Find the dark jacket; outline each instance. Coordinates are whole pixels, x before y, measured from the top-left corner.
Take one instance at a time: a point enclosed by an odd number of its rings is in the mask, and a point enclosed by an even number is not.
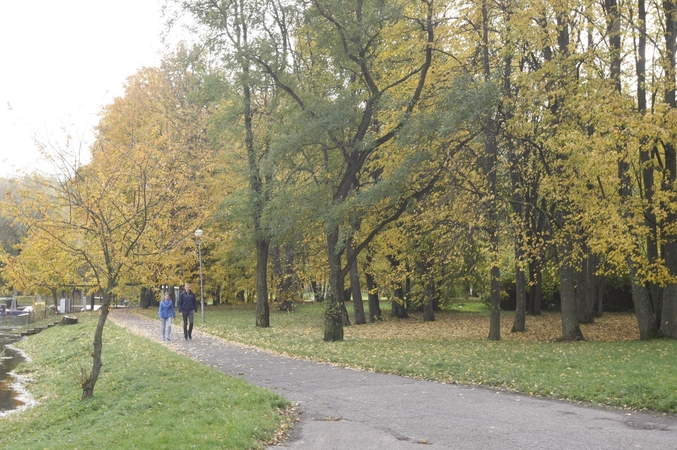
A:
[[[196,313],[198,310],[198,304],[195,295],[192,291],[189,292],[183,291],[180,295],[178,303],[178,307],[179,311],[187,311],[194,310]]]

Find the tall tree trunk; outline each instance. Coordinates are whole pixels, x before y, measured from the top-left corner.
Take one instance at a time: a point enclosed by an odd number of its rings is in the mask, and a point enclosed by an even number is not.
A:
[[[423,312],[423,321],[428,322],[435,321],[434,311],[435,301],[435,284],[431,269],[432,264],[424,258],[421,258],[416,265],[417,274],[420,280],[425,283],[425,289],[424,302],[422,306]]]
[[[658,335],[658,330],[656,326],[656,322],[651,303],[649,298],[647,289],[636,280],[637,276],[636,274],[637,270],[634,264],[631,267],[630,277],[635,314],[638,324],[640,339],[643,340],[655,339]]]
[[[500,268],[495,264],[491,267],[490,274],[490,286],[491,292],[490,315],[490,327],[488,339],[491,340],[500,340],[500,322],[501,318],[500,305]]]
[[[649,231],[646,239],[647,257],[649,264],[658,266],[659,262],[659,237],[657,225],[657,220],[654,210],[655,202],[654,195],[655,191],[654,180],[654,165],[648,149],[643,145],[640,149],[640,162],[642,169],[642,178],[644,186],[644,194],[646,206],[644,212],[644,225]],[[655,328],[660,330],[663,302],[663,287],[655,281],[650,281],[649,287],[655,320]]]
[[[362,293],[360,280],[357,261],[357,256],[354,251],[353,242],[351,238],[346,244],[346,248],[348,263],[350,266],[349,275],[350,273],[350,286],[353,298],[354,322],[356,325],[365,324],[366,322],[364,307],[362,299]]]
[[[555,204],[556,212],[555,226],[563,233],[558,237],[557,252],[558,256],[562,329],[561,340],[583,340],[584,338],[579,326],[577,310],[577,302],[575,289],[576,275],[572,262],[573,247],[575,236],[566,230],[567,221],[571,220],[571,211],[566,199],[569,193],[564,191],[563,196],[564,200],[560,200]],[[570,55],[569,46],[570,42],[569,27],[569,18],[567,13],[559,11],[556,16],[557,29],[559,30],[557,44],[562,64],[567,64]],[[559,119],[561,115],[562,99],[557,95],[550,106],[556,125],[559,125]],[[559,167],[568,160],[568,156],[564,153],[555,150],[558,164],[555,174],[559,177],[566,178]],[[566,81],[558,82],[560,89],[566,89]]]
[[[492,263],[490,270],[490,327],[488,339],[493,340],[500,340],[500,321],[501,317],[500,302],[500,271],[498,253],[499,249],[497,195],[497,158],[498,146],[496,133],[498,126],[494,117],[490,115],[485,119],[484,130],[484,152],[482,168],[487,181],[487,192],[485,202],[488,213],[488,223],[486,227],[489,237],[490,259]],[[489,53],[489,36],[490,20],[487,0],[482,0],[482,62],[485,81],[489,82],[492,76]]]
[[[585,340],[578,322],[577,305],[575,291],[575,271],[570,262],[571,251],[570,244],[561,244],[558,250],[559,266],[560,293],[562,324],[562,333],[561,340],[567,341],[580,340]]]
[[[530,278],[530,313],[535,316],[540,316],[542,313],[542,272],[540,259],[536,258],[532,260],[529,266]]]
[[[311,282],[311,287],[313,291],[314,296],[314,300],[319,303],[319,302],[323,302],[325,299],[325,292],[324,288],[317,283],[318,282],[314,280],[312,281]]]
[[[605,287],[607,279],[606,277],[600,277],[598,285],[597,284],[596,295],[595,314],[597,317],[601,317],[603,313],[603,303]]]
[[[379,296],[378,289],[375,282],[373,275],[368,272],[365,275],[366,277],[368,293],[368,309],[370,318],[370,322],[380,321],[382,320],[381,313]]]
[[[279,245],[274,245],[269,250],[269,260],[270,258],[273,273],[272,275],[271,282],[275,290],[275,301],[279,308],[285,301],[284,282],[283,266],[280,247]]]
[[[294,257],[293,247],[287,243],[284,247],[284,262],[279,246],[274,246],[270,251],[273,264],[273,276],[275,280],[276,293],[275,297],[278,309],[281,311],[291,311],[293,307],[292,297],[293,295],[292,291],[294,284],[294,273],[293,269]]]
[[[654,312],[654,308],[647,288],[638,276],[638,264],[628,257],[627,262],[630,269],[630,276],[631,290],[634,310],[638,325],[640,335],[640,339],[644,340],[649,339],[655,339],[658,335],[658,331],[656,319]]]
[[[272,281],[274,285],[279,287],[280,281],[283,277],[282,268],[282,263],[281,258],[280,249],[279,245],[273,245],[269,250],[269,258],[271,262],[272,272]]]
[[[666,64],[665,71],[666,82],[665,95],[665,102],[670,110],[674,111],[677,107],[675,85],[675,77],[677,46],[677,12],[675,2],[671,0],[663,0],[663,6],[665,17]],[[661,314],[661,331],[665,336],[677,337],[677,283],[670,281],[665,287],[663,293],[663,306]],[[675,147],[671,141],[663,141],[665,156],[665,179],[663,185],[663,191],[673,193],[677,176],[677,155]],[[677,233],[668,231],[664,229],[663,234],[664,239],[663,252],[666,267],[671,277],[677,277]],[[664,208],[668,211],[664,222],[670,226],[677,222],[677,213],[672,205],[667,204]]]
[[[526,159],[523,154],[518,154],[518,149],[515,145],[512,138],[508,136],[507,143],[510,170],[512,207],[515,218],[515,264],[516,308],[512,332],[526,332],[527,294],[526,277],[523,267],[524,252],[523,248],[524,242],[523,233],[528,223],[525,216],[525,197],[522,184],[523,177],[521,173]],[[512,56],[507,56],[504,63],[503,76],[503,96],[513,99],[511,83],[512,65],[513,60]],[[506,123],[513,118],[509,108],[506,108]],[[510,16],[510,10],[506,9],[504,13]]]
[[[500,340],[500,326],[501,320],[500,297],[500,267],[498,266],[499,256],[498,214],[497,207],[497,146],[495,132],[495,124],[492,118],[487,125],[486,144],[485,149],[487,158],[485,167],[489,190],[487,202],[488,211],[488,222],[487,230],[489,237],[489,242],[490,256],[492,263],[490,270],[490,326],[488,340]]]
[[[367,260],[367,268],[365,272],[368,294],[368,299],[369,321],[373,322],[382,320],[381,313],[378,289],[376,285],[374,277],[370,270],[372,259],[371,251],[368,251],[366,256]]]
[[[596,273],[599,269],[600,261],[600,256],[598,255],[589,254],[587,258],[586,269],[586,280],[585,299],[584,306],[586,310],[582,317],[588,318],[591,324],[595,317],[602,317],[598,315],[596,310],[596,306],[598,299],[599,286],[602,281],[602,277]]]
[[[257,265],[256,270],[256,295],[257,299],[256,306],[256,326],[266,328],[270,326],[269,317],[268,289],[267,278],[267,274],[269,243],[268,239],[256,239],[256,246]]]
[[[393,290],[393,297],[391,300],[391,316],[399,318],[410,318],[405,308],[404,291],[401,283],[397,282]],[[389,255],[388,259],[393,270],[396,271],[400,263],[395,256]]]
[[[391,303],[391,315],[398,318],[402,319],[409,318],[409,316],[404,305],[404,294],[403,289],[401,284],[394,289],[394,298]]]
[[[630,275],[631,289],[634,309],[640,331],[640,338],[655,337],[656,332],[646,327],[655,327],[655,320],[653,314],[653,307],[644,282],[638,278],[638,267],[641,263],[636,260],[639,256],[640,251],[636,251],[627,257],[627,262],[630,269]],[[621,18],[618,7],[617,0],[605,0],[604,4],[611,50],[610,75],[615,90],[620,97],[622,93],[621,70],[621,36],[620,32]],[[626,148],[619,150],[618,165],[619,191],[624,218],[628,224],[630,239],[634,240],[636,248],[640,246],[635,237],[634,222],[631,197],[632,193],[630,166],[629,160],[625,154]]]
[[[280,290],[283,294],[284,302],[279,306],[281,310],[290,311],[292,310],[293,301],[292,301],[295,294],[295,288],[298,284],[296,281],[296,276],[294,266],[294,261],[295,255],[293,246],[287,242],[284,247],[285,253],[283,273],[283,278]]]
[[[591,254],[586,246],[586,255],[582,262],[581,269],[578,273],[579,281],[576,289],[578,302],[578,311],[579,323],[584,323],[589,324],[594,322],[595,315],[594,311],[596,299],[596,281],[595,274],[597,266],[597,259],[596,255]]]
[[[642,173],[643,193],[645,201],[644,218],[644,225],[649,231],[646,239],[647,257],[649,264],[655,265],[659,264],[658,237],[656,218],[654,211],[654,198],[655,188],[654,171],[655,163],[653,159],[651,149],[655,149],[654,154],[658,154],[654,144],[649,145],[649,139],[640,139],[639,160]],[[639,114],[647,114],[646,69],[646,54],[647,32],[646,22],[647,18],[645,0],[638,0],[638,21],[635,22],[638,30],[638,38],[636,62],[637,86],[637,106]],[[662,305],[662,288],[658,283],[651,281],[649,287],[654,314],[656,322],[654,328],[660,329]]]
[[[423,322],[430,322],[435,321],[434,309],[435,295],[435,283],[433,277],[428,275],[426,285],[426,301],[424,305],[423,318]]]
[[[515,282],[516,286],[516,309],[512,332],[522,332],[526,331],[526,317],[527,303],[526,280],[525,272],[520,262],[523,258],[523,251],[521,247],[521,240],[517,239],[515,243],[515,270],[516,278]]]
[[[537,253],[530,256],[529,263],[530,285],[531,285],[530,294],[530,299],[531,315],[538,316],[542,315],[543,293],[543,285],[542,274],[543,262],[546,258],[545,249],[542,244],[537,247]],[[531,208],[531,215],[527,217],[530,224],[530,240],[540,240],[546,230],[547,220],[545,215],[541,212],[536,212]],[[529,196],[531,204],[537,204],[537,186],[531,186],[533,191]],[[541,210],[545,211],[547,207],[545,204],[545,199],[541,199]]]
[[[431,264],[426,261],[419,262],[419,268],[421,272],[421,280],[425,281],[425,302],[423,305],[423,322],[435,322],[435,281],[430,271]]]
[[[256,151],[254,140],[251,90],[247,83],[249,79],[249,65],[243,61],[242,66],[245,83],[243,90],[245,137],[245,144],[249,169],[250,202],[254,227],[257,264],[256,273],[256,326],[266,328],[270,326],[268,296],[267,274],[268,256],[270,243],[262,225],[263,210],[266,199],[259,166],[259,156]]]
[[[412,291],[411,286],[412,286],[412,282],[410,274],[410,269],[407,262],[405,282],[403,291],[404,297],[404,304],[405,310],[410,311],[411,309],[411,295]]]
[[[345,295],[340,299],[340,303],[342,322],[344,327],[349,326],[351,325],[350,318],[350,317],[347,310],[346,303],[346,297]],[[343,279],[341,279],[341,286],[344,286],[343,285]],[[342,287],[342,290],[345,294],[346,290]],[[348,294],[350,294],[350,290],[347,290]],[[349,301],[349,297],[348,295],[348,299]]]
[[[143,287],[140,293],[140,307],[144,308],[144,309],[148,308],[152,306],[155,298],[155,294],[153,288]]]
[[[332,227],[327,233],[327,242],[329,269],[329,286],[327,294],[325,314],[325,320],[324,341],[331,342],[342,341],[344,333],[343,324],[343,310],[345,307],[343,300],[343,284],[340,279],[341,275],[341,260],[340,255],[337,251],[338,241],[338,227]]]
[[[211,293],[211,294],[213,298],[213,305],[219,305],[222,303],[221,294],[222,290],[222,286],[220,284],[216,286],[216,287]],[[170,289],[170,291],[172,290],[174,289]]]

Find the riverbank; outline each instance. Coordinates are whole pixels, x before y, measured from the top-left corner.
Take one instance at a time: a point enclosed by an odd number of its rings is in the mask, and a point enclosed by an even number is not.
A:
[[[17,375],[29,378],[28,389],[36,399],[37,405],[0,419],[0,447],[28,449],[137,448],[170,449],[186,445],[202,448],[258,449],[272,441],[282,419],[279,409],[288,405],[285,400],[265,389],[258,388],[177,354],[161,345],[136,336],[112,323],[107,323],[104,333],[103,368],[92,399],[82,401],[79,383],[91,364],[91,341],[99,314],[79,313],[79,324],[53,327],[18,342],[16,346],[26,352],[32,359],[16,368]]]
[[[34,405],[35,400],[26,387],[29,378],[17,374],[13,371],[18,365],[30,359],[28,355],[21,349],[13,346],[20,339],[15,333],[7,334],[7,329],[4,333],[0,333],[0,347],[2,350],[0,353],[0,418],[13,413],[19,412]]]

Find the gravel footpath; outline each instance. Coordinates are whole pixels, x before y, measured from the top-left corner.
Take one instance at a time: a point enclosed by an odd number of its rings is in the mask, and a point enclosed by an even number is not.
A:
[[[266,387],[299,405],[301,421],[294,429],[290,440],[268,450],[295,449],[320,450],[422,450],[457,449],[461,450],[516,449],[606,450],[631,449],[677,449],[677,418],[673,416],[592,408],[561,401],[539,399],[487,389],[427,382],[398,376],[358,371],[279,356],[237,344],[200,332],[197,316],[192,340],[183,340],[181,317],[173,323],[172,342],[163,342],[168,348],[258,386]],[[146,318],[129,309],[116,309],[108,316],[113,322],[149,339],[161,342],[160,321]]]

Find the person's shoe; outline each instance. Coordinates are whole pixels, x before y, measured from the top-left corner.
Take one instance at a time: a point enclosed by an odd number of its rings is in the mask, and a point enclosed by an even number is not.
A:
[[[171,338],[168,338],[165,340],[170,341],[171,341]]]
[[[188,338],[192,340],[192,334],[190,334],[189,333]]]

